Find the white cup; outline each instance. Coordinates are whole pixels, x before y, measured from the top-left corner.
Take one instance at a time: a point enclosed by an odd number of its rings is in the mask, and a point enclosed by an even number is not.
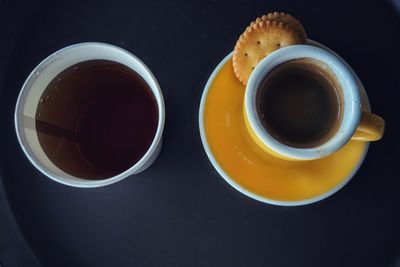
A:
[[[78,187],[96,187],[108,185],[121,180],[131,175],[139,173],[149,167],[156,159],[161,149],[162,143],[162,135],[165,119],[165,107],[162,92],[156,79],[147,66],[135,56],[129,52],[118,47],[103,43],[90,42],[72,45],[62,49],[54,53],[42,61],[31,73],[23,85],[17,101],[15,113],[15,127],[17,136],[20,144],[26,156],[35,167],[45,175],[53,180],[63,184]],[[158,123],[156,133],[152,142],[149,148],[142,158],[127,170],[112,177],[101,180],[88,180],[68,174],[59,168],[49,159],[39,143],[35,121],[35,115],[37,107],[43,92],[51,81],[62,71],[71,66],[80,62],[95,59],[100,59],[113,61],[124,65],[130,68],[136,72],[147,82],[155,97],[158,107]]]
[[[362,102],[366,102],[361,97],[365,94],[357,76],[344,60],[331,51],[310,45],[294,45],[279,49],[270,54],[266,57],[256,66],[249,79],[246,88],[244,103],[244,114],[246,121],[246,125],[254,141],[263,149],[267,152],[281,158],[288,160],[312,160],[324,157],[336,152],[346,144],[351,138],[361,141],[373,141],[381,138],[384,130],[384,122],[382,118],[368,112],[367,108],[362,109]],[[340,86],[342,101],[342,117],[337,130],[330,139],[318,146],[309,148],[298,148],[289,146],[282,143],[277,140],[265,129],[257,111],[257,93],[263,80],[273,69],[279,65],[289,61],[303,58],[310,59],[321,63],[321,67],[327,68],[335,77]]]

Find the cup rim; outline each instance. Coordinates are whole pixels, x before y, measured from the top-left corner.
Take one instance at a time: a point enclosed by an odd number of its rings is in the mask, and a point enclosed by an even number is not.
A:
[[[130,52],[124,49],[114,45],[100,42],[84,42],[67,46],[51,54],[39,63],[31,72],[27,77],[21,89],[17,99],[14,116],[14,121],[17,138],[20,145],[23,151],[31,163],[42,173],[49,178],[60,183],[71,186],[87,188],[105,186],[119,181],[127,177],[132,174],[139,172],[151,158],[154,152],[156,153],[161,141],[165,122],[165,105],[162,92],[158,82],[154,75],[144,62]],[[94,48],[99,47],[108,49],[112,52],[113,50],[124,54],[136,63],[145,73],[149,75],[151,83],[147,82],[157,100],[158,112],[158,123],[156,133],[149,148],[139,161],[126,170],[118,174],[108,178],[99,180],[92,180],[76,177],[67,173],[69,177],[61,176],[46,168],[34,154],[27,143],[23,131],[23,126],[21,122],[22,109],[26,100],[26,95],[32,87],[31,86],[36,77],[35,73],[49,66],[51,62],[71,50],[77,49],[86,48]]]
[[[296,160],[311,160],[321,158],[329,155],[337,151],[347,143],[354,133],[358,126],[361,114],[361,104],[357,81],[352,71],[342,59],[333,53],[321,48],[309,45],[293,45],[276,50],[262,60],[255,68],[250,76],[245,91],[244,108],[250,126],[263,145],[286,158]],[[336,77],[341,86],[343,95],[343,113],[341,121],[337,131],[329,140],[315,147],[309,148],[298,148],[289,146],[278,141],[265,129],[261,121],[257,115],[256,100],[259,85],[267,74],[278,65],[288,61],[301,58],[308,58],[320,61],[328,66]]]

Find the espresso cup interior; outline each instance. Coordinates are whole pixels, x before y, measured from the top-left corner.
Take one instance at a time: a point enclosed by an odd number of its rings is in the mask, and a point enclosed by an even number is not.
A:
[[[244,101],[244,109],[249,128],[257,139],[259,144],[267,151],[272,151],[284,158],[295,160],[312,160],[327,156],[337,151],[348,142],[358,127],[361,111],[361,103],[359,87],[356,77],[346,63],[337,55],[327,50],[310,45],[293,45],[276,50],[263,59],[252,72],[247,83]],[[283,97],[279,91],[269,90],[277,94],[266,94],[266,103],[272,104],[278,111],[290,111],[286,118],[281,114],[272,118],[263,117],[268,110],[264,111],[260,110],[260,90],[265,80],[274,76],[273,72],[283,66],[283,72],[285,68],[285,63],[306,60],[311,67],[317,66],[313,72],[316,77],[329,76],[328,82],[333,86],[326,86],[324,105],[317,102],[318,98],[311,103],[318,103],[318,105],[305,106],[306,101],[297,101],[296,96],[302,96],[301,91],[292,95],[292,99],[286,107],[280,106],[279,97]],[[308,114],[318,115],[327,110],[325,106],[330,104],[332,98],[336,98],[337,105],[330,105],[336,108],[337,112],[331,113],[335,115],[327,117],[334,123],[326,124],[325,130],[314,138],[309,138],[314,130],[303,121],[306,113],[302,108],[309,110]],[[302,135],[296,132],[296,127],[289,127],[285,129],[284,121],[288,118],[294,123],[299,123],[300,132],[307,133],[306,138],[302,138]],[[324,123],[324,116],[309,116],[320,120],[320,125]],[[279,123],[283,122],[283,126],[269,125],[273,119]],[[283,79],[276,80],[282,82],[280,86],[273,86],[277,88],[284,86],[287,80]],[[292,88],[296,88],[297,79],[293,79]],[[293,109],[290,104],[297,105],[300,102],[299,106]],[[326,97],[333,92],[335,97]],[[313,120],[311,120],[311,126],[315,126]],[[319,107],[313,111],[312,107]],[[335,88],[333,91],[328,88]]]
[[[49,177],[72,184],[80,180],[98,180],[121,176],[143,165],[151,152],[156,147],[155,140],[160,139],[163,123],[163,100],[158,85],[151,73],[140,60],[127,52],[111,45],[91,43],[71,46],[61,50],[50,56],[35,68],[26,81],[21,91],[17,105],[15,117],[18,137],[25,152],[30,160],[35,166]],[[68,90],[68,85],[62,84],[72,79],[59,74],[70,72],[69,76],[73,77],[74,71],[79,72],[79,67],[83,65],[103,64],[102,69],[95,75],[103,75],[114,71],[118,76],[115,81],[120,81],[121,75],[136,74],[138,80],[148,91],[148,98],[154,105],[152,112],[152,132],[150,137],[146,137],[146,147],[140,147],[141,151],[134,160],[122,166],[118,166],[113,169],[108,168],[113,160],[116,165],[123,160],[121,154],[128,153],[126,140],[137,141],[133,135],[131,139],[128,139],[135,129],[148,125],[147,121],[141,120],[134,123],[138,125],[126,125],[132,132],[123,133],[124,128],[114,137],[114,143],[108,145],[110,155],[103,155],[96,166],[82,152],[83,148],[77,145],[77,140],[83,139],[77,135],[77,130],[90,103],[87,102],[96,98],[97,91],[83,90]],[[96,124],[92,128],[89,136],[84,137],[89,144],[93,138],[99,138],[100,133],[109,131],[111,120],[107,120],[109,114],[117,111],[112,110],[102,110],[102,117],[90,116],[85,120],[87,125]],[[127,96],[116,93],[116,99],[112,94],[106,108],[116,108],[123,104]],[[124,119],[135,113],[134,108],[117,113],[121,126]],[[92,142],[90,148],[93,157],[99,158]],[[136,97],[125,90],[128,97]],[[96,127],[105,128],[96,132]],[[122,134],[126,139],[117,138]],[[103,149],[99,152],[104,153],[108,151]],[[99,148],[105,148],[103,143]],[[111,70],[103,68],[115,68]],[[115,100],[120,102],[113,104]]]
[[[326,64],[321,61],[310,58],[298,58],[280,64],[266,74],[265,78],[261,82],[257,91],[257,113],[266,131],[279,142],[291,147],[302,148],[310,148],[317,147],[326,142],[335,135],[338,130],[341,123],[343,111],[343,91],[341,86],[332,70]]]

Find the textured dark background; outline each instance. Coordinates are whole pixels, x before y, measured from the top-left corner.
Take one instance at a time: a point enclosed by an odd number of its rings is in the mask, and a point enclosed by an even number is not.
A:
[[[143,1],[82,1],[68,0],[44,1],[0,0],[0,137],[0,267],[73,266],[308,266],[368,266],[387,267],[400,266],[400,205],[399,148],[400,62],[400,20],[393,1],[350,1],[346,0],[312,1],[267,0],[263,1]],[[368,92],[373,110],[387,120],[387,131],[383,140],[372,144],[364,164],[351,182],[332,197],[312,205],[297,207],[277,207],[257,202],[235,191],[220,178],[207,159],[200,142],[197,117],[201,92],[213,68],[229,52],[246,24],[259,15],[272,10],[285,11],[298,17],[304,24],[310,37],[328,46],[344,57],[360,76]],[[107,187],[95,189],[80,189],[63,186],[46,178],[30,165],[17,143],[13,122],[13,111],[19,89],[30,71],[47,55],[65,46],[83,41],[103,41],[120,46],[134,53],[152,69],[164,92],[167,116],[162,152],[153,166],[143,173]]]

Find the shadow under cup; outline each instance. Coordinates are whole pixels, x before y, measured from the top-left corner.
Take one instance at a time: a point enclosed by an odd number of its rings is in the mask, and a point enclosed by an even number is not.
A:
[[[161,147],[161,136],[164,120],[164,109],[162,95],[155,78],[143,63],[127,51],[110,45],[98,43],[84,43],[62,49],[43,61],[32,73],[24,85],[19,98],[15,115],[17,132],[22,148],[32,163],[47,176],[57,181],[70,185],[88,187],[108,184],[144,170],[154,161]]]

